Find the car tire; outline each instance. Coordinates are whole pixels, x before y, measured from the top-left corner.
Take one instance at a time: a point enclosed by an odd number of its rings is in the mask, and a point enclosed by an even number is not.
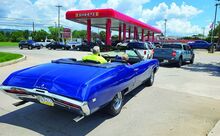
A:
[[[179,68],[183,65],[183,61],[182,57],[180,57],[178,62],[177,63],[177,67],[179,67]]]
[[[24,47],[20,45],[19,48],[20,49],[22,50],[23,48]]]
[[[147,86],[152,86],[154,82],[154,80],[155,74],[153,70],[151,74],[151,75],[147,80],[145,84]]]
[[[49,45],[48,49],[51,50],[52,49]]]
[[[28,46],[28,49],[31,50],[32,50],[32,46]]]
[[[78,47],[75,49],[78,51],[80,51],[80,48]]]
[[[36,48],[39,50],[42,48],[40,47]]]
[[[119,114],[120,113],[123,106],[123,96],[122,92],[118,92],[114,97],[110,103],[105,107],[106,111],[106,113],[112,116],[115,116]]]
[[[194,62],[194,55],[193,55],[190,61],[190,64],[193,64]]]
[[[62,46],[62,50],[65,50],[67,48],[63,47]]]

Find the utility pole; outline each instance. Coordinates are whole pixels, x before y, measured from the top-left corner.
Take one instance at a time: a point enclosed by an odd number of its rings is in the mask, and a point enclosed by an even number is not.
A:
[[[202,27],[203,31],[203,37],[205,40],[205,27]]]
[[[211,51],[209,52],[214,53],[214,32],[216,23],[217,11],[218,7],[220,4],[220,3],[217,2],[220,2],[220,0],[216,0],[217,3],[215,5],[215,14],[214,18],[213,25],[211,32],[212,32],[211,35],[211,44],[212,42]]]
[[[32,25],[33,29],[33,33],[35,30],[35,25],[34,21]]]
[[[58,8],[58,42],[60,42],[60,8],[63,6],[60,5],[55,6]]]
[[[167,27],[167,19],[163,20],[165,21],[165,26],[164,35],[165,39],[167,35],[166,36],[167,30],[166,31]]]
[[[167,19],[164,19],[164,43],[166,41],[167,33]]]

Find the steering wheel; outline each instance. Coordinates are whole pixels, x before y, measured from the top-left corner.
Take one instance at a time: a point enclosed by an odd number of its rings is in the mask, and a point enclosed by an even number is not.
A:
[[[100,56],[103,56],[105,58],[106,57],[110,57],[110,55],[106,54],[104,54]]]

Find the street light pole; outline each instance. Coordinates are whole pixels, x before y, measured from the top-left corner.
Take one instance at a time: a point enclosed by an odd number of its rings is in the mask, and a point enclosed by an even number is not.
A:
[[[55,6],[58,8],[58,43],[60,40],[60,8],[63,6],[60,5]]]
[[[211,31],[212,31],[211,36],[211,42],[212,44],[211,49],[211,53],[214,53],[214,42],[213,44],[214,40],[214,32],[216,23],[217,13],[218,5],[219,7],[220,3],[217,3],[214,5],[216,6],[215,9],[215,15],[213,25],[213,27]],[[215,0],[218,2],[220,1],[220,0]]]

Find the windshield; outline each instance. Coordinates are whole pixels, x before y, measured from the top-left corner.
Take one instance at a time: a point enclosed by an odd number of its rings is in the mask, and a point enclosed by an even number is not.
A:
[[[165,44],[161,47],[163,48],[167,48],[178,49],[182,49],[182,46],[179,44]]]
[[[128,46],[129,48],[138,49],[147,49],[147,47],[145,43],[140,43],[142,42],[138,43],[140,42],[131,42],[133,43],[129,43]]]

